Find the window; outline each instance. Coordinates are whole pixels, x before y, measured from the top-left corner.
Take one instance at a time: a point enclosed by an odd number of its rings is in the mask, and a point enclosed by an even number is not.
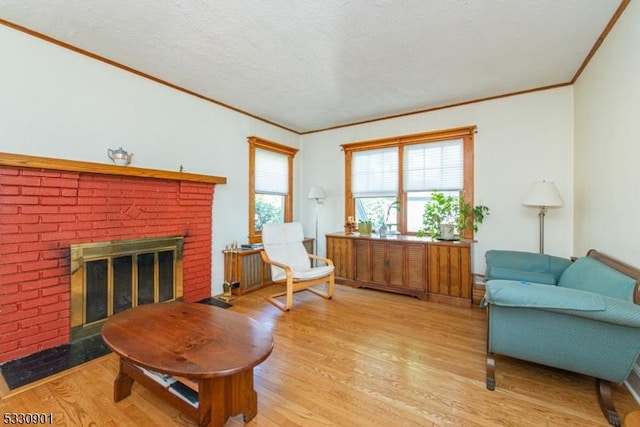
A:
[[[249,154],[250,163],[249,172],[250,194],[249,203],[249,243],[255,243],[261,242],[261,232],[263,224],[292,222],[292,205],[293,159],[298,150],[253,136],[247,139],[250,145]]]
[[[415,233],[422,228],[422,214],[426,203],[430,201],[431,194],[436,191],[457,197],[464,191],[463,137],[441,142],[429,142],[421,144],[414,144],[401,147],[404,153],[403,176],[403,184],[406,201],[404,205],[406,210],[406,225],[405,229],[407,233]]]
[[[352,158],[352,190],[356,203],[356,211],[355,215],[356,221],[371,221],[374,228],[379,228],[383,223],[388,224],[392,220],[387,218],[386,212],[389,205],[395,201],[398,187],[398,151],[395,147],[355,152]]]
[[[435,191],[464,198],[468,203],[473,203],[473,138],[476,126],[466,127],[342,145],[345,152],[346,192],[346,217],[353,216],[359,221],[370,220],[375,230],[383,224],[390,225],[390,229],[403,234],[414,234],[422,228],[422,216],[425,206]]]

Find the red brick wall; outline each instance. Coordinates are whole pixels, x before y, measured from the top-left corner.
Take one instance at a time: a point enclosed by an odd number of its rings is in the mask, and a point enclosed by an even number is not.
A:
[[[185,301],[196,301],[210,296],[213,185],[209,184],[161,179],[0,167],[0,363],[70,342],[70,244],[175,235],[184,235],[183,281]]]

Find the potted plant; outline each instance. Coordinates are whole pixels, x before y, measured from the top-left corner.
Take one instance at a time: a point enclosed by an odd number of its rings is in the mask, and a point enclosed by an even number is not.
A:
[[[473,207],[462,198],[458,198],[438,192],[432,194],[430,202],[425,205],[423,216],[423,228],[416,234],[421,237],[427,234],[436,239],[451,240],[456,240],[455,233],[457,232],[458,236],[464,236],[466,230],[471,229],[478,232],[478,224],[482,223],[484,219],[489,213],[490,209],[486,206],[480,205]]]

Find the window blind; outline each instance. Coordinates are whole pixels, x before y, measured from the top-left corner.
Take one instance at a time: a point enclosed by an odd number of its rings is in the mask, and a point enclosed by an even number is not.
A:
[[[288,184],[288,155],[277,153],[272,151],[256,148],[255,153],[255,193],[270,194],[287,195],[289,191]]]
[[[365,197],[377,197],[396,196],[398,189],[398,178],[399,174],[398,157],[398,148],[389,148],[361,151],[354,152],[352,156],[352,192],[354,198]]]
[[[410,145],[404,147],[404,174],[403,179],[404,191],[408,192],[415,191],[462,191],[464,183],[464,170],[463,139],[456,139],[447,141]]]

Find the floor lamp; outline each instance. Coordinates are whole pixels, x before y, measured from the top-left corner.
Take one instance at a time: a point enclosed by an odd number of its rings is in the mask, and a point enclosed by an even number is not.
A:
[[[534,184],[523,202],[524,206],[539,207],[539,252],[544,254],[544,218],[549,207],[558,207],[563,206],[563,201],[554,183],[552,182],[543,180]]]
[[[315,240],[314,242],[315,246],[314,251],[314,255],[318,255],[318,233],[319,205],[323,203],[322,199],[326,197],[323,188],[318,186],[313,186],[310,190],[308,197],[310,199],[315,199],[316,205],[315,231]],[[317,260],[315,260],[313,265],[317,266]]]

